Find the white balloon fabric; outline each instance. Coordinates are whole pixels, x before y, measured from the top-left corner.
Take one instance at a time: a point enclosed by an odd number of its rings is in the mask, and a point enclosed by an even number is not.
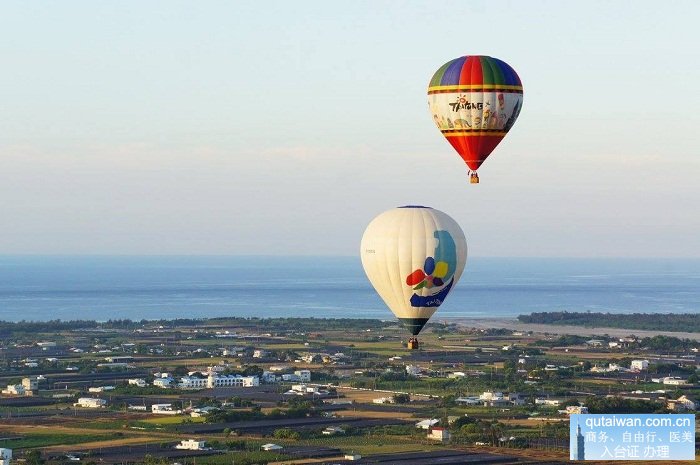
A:
[[[366,229],[361,242],[361,259],[365,273],[377,292],[401,323],[409,329],[414,336],[418,334],[459,280],[465,267],[467,255],[467,243],[463,232],[459,225],[447,214],[429,207],[417,206],[405,206],[386,211],[375,218]]]

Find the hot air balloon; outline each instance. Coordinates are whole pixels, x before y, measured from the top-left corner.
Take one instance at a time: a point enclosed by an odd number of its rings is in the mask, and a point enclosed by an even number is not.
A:
[[[523,94],[522,84],[516,72],[506,63],[498,59],[487,56],[464,56],[447,62],[437,70],[430,81],[428,88],[428,100],[430,113],[438,128],[468,166],[471,183],[479,183],[477,170],[509,131],[515,122],[522,108]]]
[[[411,349],[418,348],[417,335],[442,303],[460,278],[466,264],[467,248],[465,236],[458,224],[446,214],[432,208],[420,206],[405,206],[386,211],[373,219],[364,232],[361,243],[361,260],[366,275],[378,294],[398,319],[413,335],[408,345]]]

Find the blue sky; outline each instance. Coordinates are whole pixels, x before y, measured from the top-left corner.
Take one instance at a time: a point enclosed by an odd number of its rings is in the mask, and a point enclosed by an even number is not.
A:
[[[379,212],[403,204],[428,204],[449,213],[462,225],[474,256],[547,256],[700,257],[700,162],[697,145],[700,68],[697,2],[380,2],[15,2],[0,4],[0,184],[0,253],[177,254],[356,254],[364,227]],[[426,106],[426,83],[442,62],[466,54],[485,54],[503,59],[519,72],[525,88],[524,108],[513,129],[480,170],[481,185],[468,185],[464,165],[433,125]]]

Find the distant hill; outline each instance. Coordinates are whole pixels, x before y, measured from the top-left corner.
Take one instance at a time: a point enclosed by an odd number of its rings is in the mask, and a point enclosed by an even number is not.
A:
[[[529,323],[555,325],[566,325],[590,327],[605,327],[627,329],[686,332],[700,332],[700,314],[681,314],[643,313],[621,314],[594,312],[537,312],[526,315],[519,315],[518,320],[524,323]]]

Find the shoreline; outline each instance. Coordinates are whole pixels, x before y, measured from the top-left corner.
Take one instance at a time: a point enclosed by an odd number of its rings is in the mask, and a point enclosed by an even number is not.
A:
[[[456,323],[461,326],[480,329],[498,329],[503,328],[517,331],[563,335],[601,336],[606,335],[616,337],[623,337],[631,335],[635,335],[639,337],[651,337],[660,335],[693,340],[700,341],[700,333],[667,331],[658,331],[618,328],[602,327],[592,327],[569,325],[554,325],[530,323],[524,323],[512,317],[490,317],[481,319],[461,318],[443,318],[436,321],[443,321],[452,323]]]

